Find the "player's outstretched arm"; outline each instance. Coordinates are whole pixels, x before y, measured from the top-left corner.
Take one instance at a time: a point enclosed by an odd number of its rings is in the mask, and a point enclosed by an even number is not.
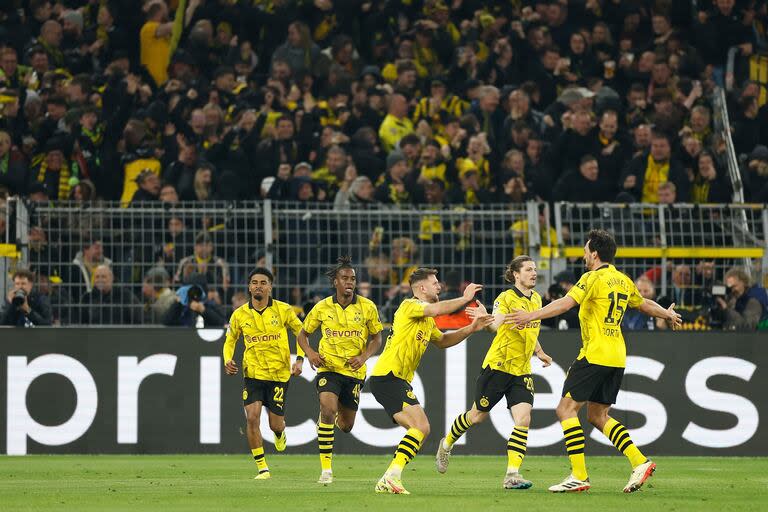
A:
[[[522,310],[515,310],[511,313],[505,315],[505,324],[523,325],[532,321],[556,317],[568,311],[578,304],[575,299],[567,295],[550,303],[544,308],[529,312]]]
[[[493,323],[493,315],[489,314],[485,308],[481,303],[477,308],[470,309],[476,309],[473,322],[469,325],[447,334],[443,334],[441,338],[433,343],[440,348],[447,348],[456,345],[473,333],[485,328]]]
[[[675,304],[674,302],[666,309],[661,306],[653,300],[645,299],[637,308],[638,310],[647,315],[654,317],[664,319],[669,324],[672,329],[678,329],[682,324],[682,316],[674,310]]]
[[[462,297],[434,303],[426,305],[424,308],[424,317],[433,317],[441,315],[450,314],[461,308],[468,303],[474,300],[476,293],[482,290],[483,286],[475,283],[470,283],[465,289]]]
[[[505,314],[496,314],[492,316],[494,319],[492,323],[485,328],[488,331],[493,333],[497,332],[499,327],[504,323],[506,316]],[[472,308],[467,308],[466,311],[468,316],[472,321],[480,315],[480,308],[476,307]],[[488,311],[483,308],[483,313],[481,314],[486,314]]]

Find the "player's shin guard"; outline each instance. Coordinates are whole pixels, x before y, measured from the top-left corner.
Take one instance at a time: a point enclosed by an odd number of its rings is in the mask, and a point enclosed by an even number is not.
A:
[[[448,445],[448,449],[473,425],[469,418],[469,413],[466,412],[456,417],[450,429],[445,437],[445,441]]]
[[[588,477],[586,468],[584,452],[585,442],[585,438],[583,430],[577,417],[573,417],[561,422],[564,434],[565,443],[568,456],[571,464],[573,477],[584,482]]]
[[[637,447],[633,442],[626,428],[616,420],[609,417],[602,431],[607,438],[611,441],[614,446],[628,458],[633,468],[643,463],[647,460]]]
[[[258,448],[253,448],[251,451],[259,472],[260,473],[267,471],[269,471],[266,461],[263,446]]]
[[[397,448],[393,459],[387,471],[387,473],[399,479],[401,477],[402,469],[415,457],[419,450],[424,439],[424,434],[419,430],[414,428],[410,428],[402,439]]]
[[[507,472],[509,473],[518,472],[525,456],[527,447],[528,427],[515,426],[508,440],[507,449],[508,461]]]
[[[322,471],[331,471],[332,467],[332,457],[334,437],[334,424],[326,424],[318,421],[317,429],[319,453]]]

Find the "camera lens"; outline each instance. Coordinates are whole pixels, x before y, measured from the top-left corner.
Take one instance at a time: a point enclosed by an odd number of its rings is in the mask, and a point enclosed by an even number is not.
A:
[[[26,297],[26,292],[23,290],[17,290],[14,294],[11,302],[13,306],[18,307],[22,305],[25,301]]]
[[[190,288],[188,293],[188,297],[190,301],[200,301],[202,296],[203,291],[200,287],[195,285]]]

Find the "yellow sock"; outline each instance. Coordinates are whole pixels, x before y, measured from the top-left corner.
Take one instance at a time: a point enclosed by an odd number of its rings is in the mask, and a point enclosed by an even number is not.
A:
[[[510,473],[518,472],[525,456],[527,445],[528,427],[515,426],[508,440],[507,448],[508,462],[507,472]]]
[[[321,465],[321,469],[324,471],[331,471],[332,467],[332,457],[334,437],[334,425],[318,422],[317,428],[319,452]]]
[[[406,433],[397,448],[393,459],[387,471],[389,474],[399,478],[401,477],[402,469],[415,457],[419,450],[424,439],[424,435],[419,429],[411,428]]]
[[[633,442],[626,428],[619,422],[613,418],[609,418],[602,431],[605,435],[619,451],[623,453],[628,459],[633,468],[645,462],[647,459],[640,451]]]
[[[465,412],[457,417],[445,437],[446,443],[451,446],[472,426],[472,422],[470,421],[468,412]]]
[[[571,465],[574,477],[582,481],[586,480],[588,476],[586,468],[584,452],[585,442],[585,438],[583,430],[577,417],[573,417],[561,422],[564,434],[566,448]]]
[[[261,473],[269,470],[266,461],[263,447],[259,447],[251,449],[252,455],[256,463],[258,469],[260,474]]]

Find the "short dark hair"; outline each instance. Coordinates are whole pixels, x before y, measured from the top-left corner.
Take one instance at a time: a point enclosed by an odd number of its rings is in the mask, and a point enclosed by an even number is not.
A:
[[[596,252],[601,261],[605,263],[613,263],[616,254],[617,248],[615,239],[608,231],[601,229],[593,229],[588,234],[588,246],[591,251]]]
[[[31,282],[34,282],[35,276],[35,274],[31,271],[27,269],[17,269],[13,274],[11,278],[15,280],[17,277],[21,278],[25,278]]]
[[[589,162],[593,161],[597,162],[597,158],[590,154],[588,154],[583,156],[580,160],[580,164],[579,165],[581,166]]]
[[[200,231],[196,236],[194,242],[195,245],[198,245],[212,243],[212,239],[208,232],[204,231]]]
[[[508,265],[506,269],[504,274],[504,278],[507,282],[514,283],[514,277],[513,272],[519,272],[522,268],[523,264],[530,261],[534,261],[533,258],[527,255],[519,255],[512,260]]]
[[[337,276],[338,272],[343,269],[350,269],[354,270],[352,262],[351,256],[345,255],[337,258],[337,264],[328,270],[325,274],[329,279],[332,286],[334,280]]]
[[[257,267],[252,270],[249,274],[248,279],[249,284],[254,275],[260,274],[266,276],[271,284],[274,280],[274,276],[270,270],[264,267]]]
[[[438,269],[421,267],[415,270],[409,277],[409,285],[413,286],[414,283],[425,280],[430,276],[438,274]]]

